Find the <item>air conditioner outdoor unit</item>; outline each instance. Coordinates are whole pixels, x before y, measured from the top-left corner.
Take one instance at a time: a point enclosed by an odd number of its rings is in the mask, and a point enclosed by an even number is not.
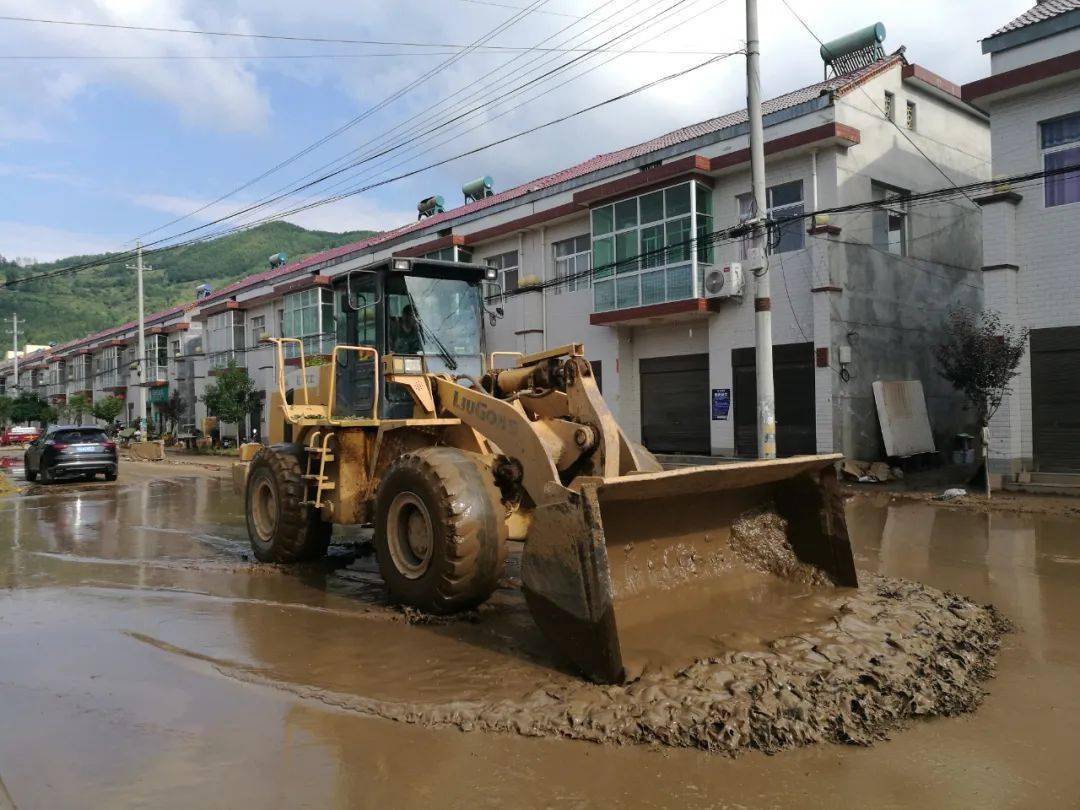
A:
[[[743,295],[744,277],[742,265],[738,262],[725,266],[707,270],[704,277],[704,288],[706,297],[713,298],[725,298]]]

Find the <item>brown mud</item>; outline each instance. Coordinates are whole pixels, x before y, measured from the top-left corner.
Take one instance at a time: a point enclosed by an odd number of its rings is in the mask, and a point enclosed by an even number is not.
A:
[[[760,583],[739,603],[688,591],[669,617],[684,626],[669,639],[647,631],[626,640],[643,654],[642,675],[622,687],[586,684],[553,655],[523,606],[511,558],[504,584],[478,611],[438,620],[390,605],[362,534],[338,534],[327,561],[290,569],[251,564],[243,523],[226,480],[186,475],[176,480],[135,480],[109,488],[60,487],[0,500],[0,776],[18,806],[377,806],[484,805],[811,806],[827,795],[832,806],[1000,806],[1061,805],[1080,794],[1070,743],[1080,719],[1080,628],[1070,619],[1080,608],[1080,530],[1062,518],[975,514],[914,503],[855,499],[847,508],[862,588],[824,589],[751,571],[745,581]],[[699,661],[673,664],[685,638],[692,637]],[[747,565],[785,569],[791,561],[771,553]],[[770,536],[777,529],[766,520],[748,528]],[[1018,632],[1006,634],[1003,614],[1016,622]],[[696,599],[713,606],[700,617]]]

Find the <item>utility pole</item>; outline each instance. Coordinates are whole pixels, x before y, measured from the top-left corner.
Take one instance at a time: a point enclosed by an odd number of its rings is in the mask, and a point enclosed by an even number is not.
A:
[[[146,347],[145,343],[143,265],[141,241],[137,241],[137,258],[134,268],[129,265],[127,269],[136,269],[137,276],[138,324],[138,354],[136,363],[138,383],[136,397],[136,426],[143,427],[146,422]]]
[[[757,423],[758,455],[760,459],[776,459],[775,396],[774,392],[770,284],[768,273],[767,238],[767,208],[760,79],[760,50],[757,0],[746,0],[746,40],[747,105],[749,128],[749,143],[752,180],[752,242],[750,266],[755,269],[756,285],[754,304],[755,312]]]
[[[19,372],[18,365],[19,349],[18,326],[18,318],[17,313],[12,312],[12,325],[13,347],[14,351],[13,356],[13,367],[14,381],[12,390],[17,392],[19,385]]]

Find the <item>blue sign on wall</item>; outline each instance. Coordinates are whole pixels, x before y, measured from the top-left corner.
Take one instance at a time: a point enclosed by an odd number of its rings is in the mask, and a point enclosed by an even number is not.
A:
[[[722,389],[712,389],[712,420],[722,421],[727,420],[730,408],[730,398],[731,390],[727,388]]]

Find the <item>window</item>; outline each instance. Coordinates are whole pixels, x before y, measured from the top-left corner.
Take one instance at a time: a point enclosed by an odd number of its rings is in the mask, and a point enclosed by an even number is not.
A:
[[[558,281],[554,292],[558,294],[565,290],[571,292],[590,288],[591,252],[589,242],[589,234],[553,243],[555,276]]]
[[[207,324],[207,352],[210,369],[227,367],[230,360],[235,360],[242,365],[242,357],[237,357],[237,352],[242,352],[244,348],[244,312],[239,310],[230,310],[209,317]]]
[[[422,258],[427,259],[446,261],[454,261],[464,263],[470,263],[472,260],[472,252],[469,248],[458,246],[452,246],[425,254]]]
[[[331,352],[334,341],[335,327],[333,295],[331,290],[323,288],[313,288],[285,296],[282,330],[282,336],[302,339],[306,358]],[[286,344],[286,357],[295,357],[299,355],[296,344]]]
[[[712,232],[713,215],[710,188],[697,183],[686,182],[591,210],[594,307],[596,312],[687,299],[695,294],[695,265],[713,262],[712,245],[700,245],[695,253],[694,240]]]
[[[116,347],[108,347],[94,358],[95,370],[95,375],[98,381],[98,388],[113,388],[118,386],[119,382],[118,368],[120,360],[120,350]]]
[[[884,114],[887,120],[891,121],[895,121],[895,97],[893,93],[885,91],[884,96]]]
[[[161,334],[149,336],[146,341],[146,365],[147,381],[167,380],[168,350],[168,340],[166,336]]]
[[[174,359],[180,359],[181,351],[181,341],[178,339],[173,339],[170,344],[170,356]]]
[[[249,345],[253,348],[258,347],[263,336],[266,332],[266,320],[265,316],[256,316],[249,319]]]
[[[916,119],[916,104],[909,100],[906,105],[906,125],[908,129],[915,130],[917,122]]]
[[[519,277],[518,254],[516,250],[507,252],[485,259],[485,265],[500,270],[499,279],[503,293],[517,290]]]
[[[1045,171],[1061,170],[1073,166],[1080,166],[1080,113],[1039,124]],[[1080,202],[1080,169],[1047,176],[1044,183],[1044,199],[1046,208]]]
[[[792,217],[800,217],[804,214],[803,191],[803,182],[799,180],[768,187],[766,191],[767,207],[767,215],[770,220],[779,221]],[[780,222],[771,234],[772,242],[769,249],[770,254],[783,253],[801,249],[805,246],[805,229],[801,217],[787,222]],[[738,196],[739,220],[744,221],[752,219],[752,196],[750,192]],[[743,241],[743,259],[747,257],[750,244],[749,237]]]
[[[894,198],[906,196],[909,192],[874,181],[871,182],[871,197],[874,201],[887,203],[883,208],[872,211],[872,243],[875,248],[901,256],[907,255],[907,210],[906,203],[890,203]]]

